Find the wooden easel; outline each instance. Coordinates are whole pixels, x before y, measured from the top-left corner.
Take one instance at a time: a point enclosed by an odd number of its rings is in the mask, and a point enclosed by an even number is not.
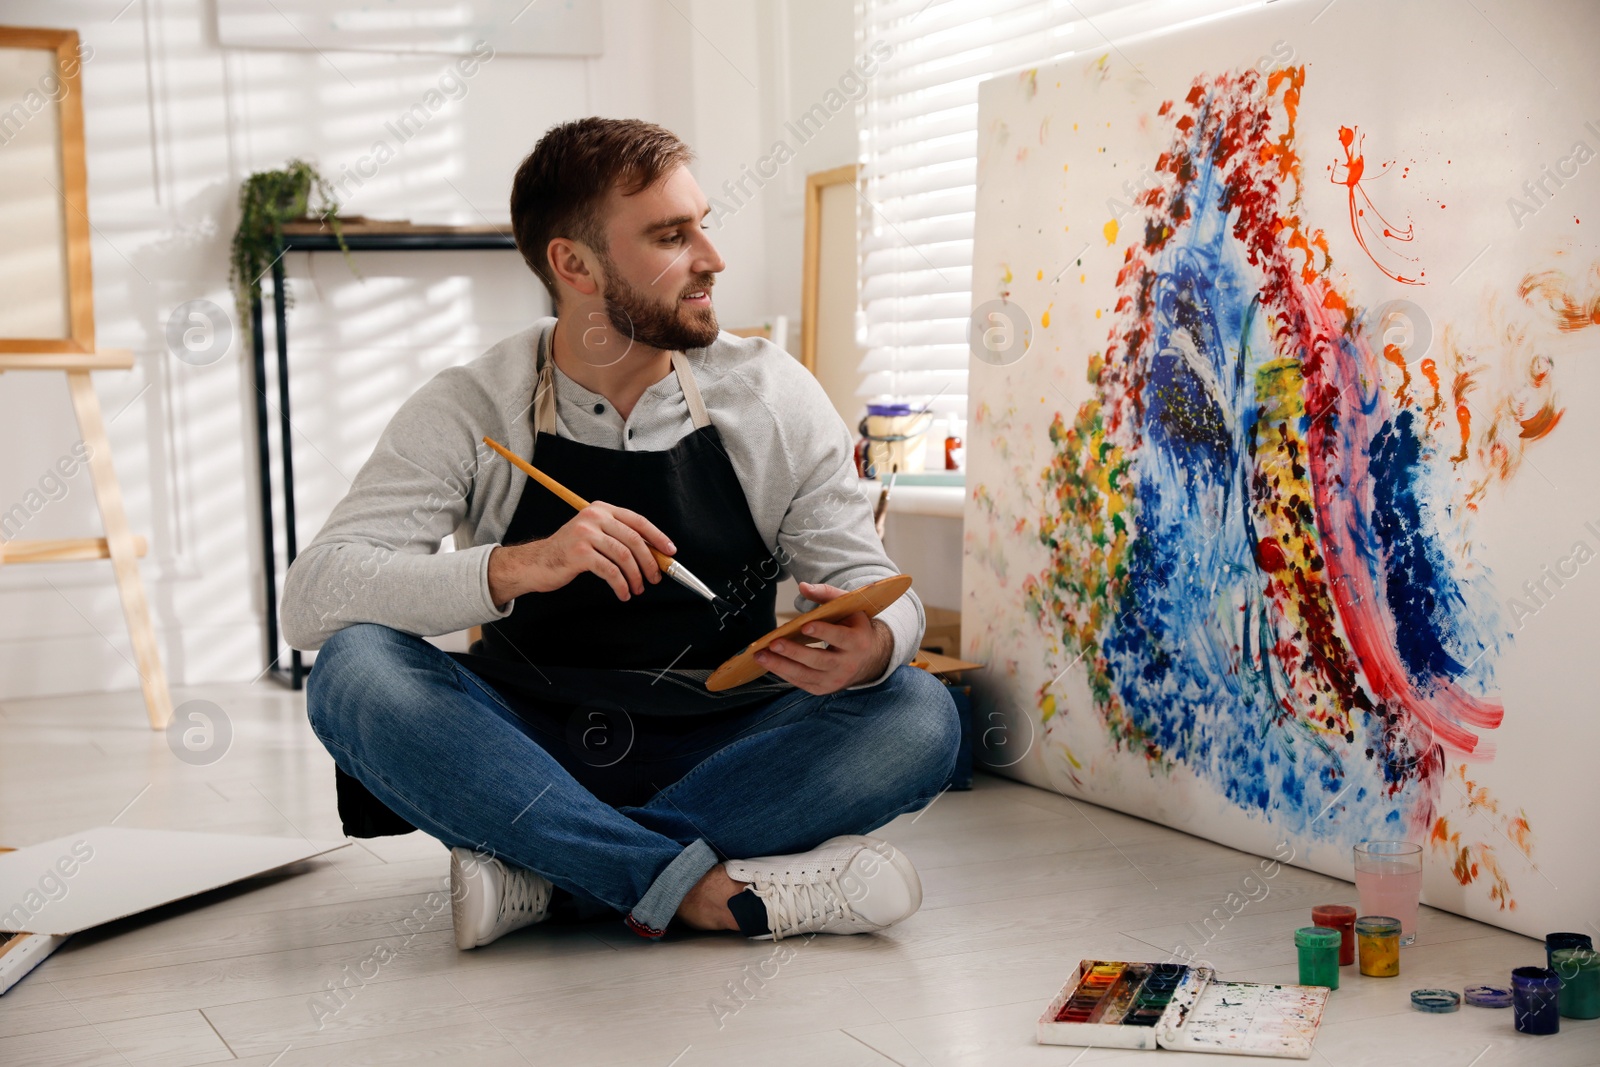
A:
[[[0,542],[0,566],[12,564],[110,559],[124,611],[152,729],[164,729],[172,715],[172,703],[137,562],[147,552],[146,540],[131,533],[124,509],[122,493],[112,465],[111,453],[99,402],[89,373],[93,370],[128,370],[134,365],[131,350],[104,350],[92,354],[58,353],[27,354],[0,352],[0,372],[24,370],[64,370],[83,441],[90,451],[88,465],[105,533],[105,537],[45,540],[15,540]]]
[[[60,94],[54,94],[58,143],[51,147],[47,139],[31,147],[55,148],[55,152],[21,155],[14,149],[8,159],[51,158],[59,165],[55,174],[27,174],[26,181],[47,181],[61,198],[61,253],[65,262],[65,335],[26,338],[0,337],[0,375],[7,371],[64,371],[84,444],[90,449],[88,463],[105,533],[103,538],[0,541],[0,564],[110,559],[126,617],[151,727],[164,730],[172,716],[171,699],[137,562],[146,551],[146,542],[130,533],[97,395],[90,376],[94,370],[128,370],[134,366],[132,351],[97,349],[94,338],[93,295],[83,120],[78,76],[82,60],[76,31],[0,26],[0,47],[40,51],[39,64],[59,78]],[[50,126],[36,122],[20,127],[14,140],[44,135]]]

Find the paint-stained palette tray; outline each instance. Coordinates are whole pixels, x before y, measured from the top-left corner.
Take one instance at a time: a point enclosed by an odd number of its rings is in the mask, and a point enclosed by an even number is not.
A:
[[[766,648],[774,641],[798,633],[803,626],[812,622],[833,622],[859,611],[875,616],[905,593],[911,587],[912,579],[910,575],[899,574],[856,588],[801,615],[784,623],[747,646],[716,669],[705,682],[709,691],[718,692],[744,684],[762,676],[767,670],[754,659],[756,653]]]
[[[1136,1049],[1158,1049],[1308,1059],[1329,991],[1322,987],[1217,981],[1211,969],[1170,963],[1157,964],[1085,960],[1038,1020],[1038,1043]]]

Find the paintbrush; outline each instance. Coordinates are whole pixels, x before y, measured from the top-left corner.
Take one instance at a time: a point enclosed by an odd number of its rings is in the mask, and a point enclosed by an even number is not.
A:
[[[875,506],[873,519],[877,535],[882,539],[885,533],[885,519],[888,501],[898,472],[898,464],[895,464],[881,491],[880,496]]]
[[[589,506],[589,502],[540,470],[525,461],[491,438],[483,437],[484,443],[499,453],[524,472],[576,509],[581,510]],[[650,552],[663,573],[720,608],[725,608],[727,604],[718,597],[699,579],[682,564],[647,544]]]

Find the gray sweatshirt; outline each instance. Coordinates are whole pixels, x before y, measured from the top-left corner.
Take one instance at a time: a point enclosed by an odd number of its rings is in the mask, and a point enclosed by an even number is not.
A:
[[[444,634],[506,618],[516,602],[496,608],[488,586],[488,558],[510,522],[529,477],[480,443],[488,435],[523,457],[533,452],[532,410],[540,337],[557,322],[549,316],[466,364],[437,373],[398,409],[344,498],[287,572],[281,614],[283,633],[290,646],[312,651],[345,626],[367,621],[421,636]],[[799,362],[764,338],[740,338],[724,331],[711,346],[686,352],[712,422],[716,425],[764,543],[783,570],[752,578],[777,582],[782,576],[849,589],[898,573],[875,533],[871,504],[857,483],[851,434],[817,380]],[[648,386],[626,420],[602,396],[581,387],[556,367],[557,434],[596,447],[665,450],[694,428],[676,373]],[[909,592],[878,615],[893,633],[893,652],[886,672],[863,686],[876,684],[915,655],[926,621],[917,594]],[[439,551],[445,536],[453,535],[456,552]],[[816,606],[797,595],[797,611]]]

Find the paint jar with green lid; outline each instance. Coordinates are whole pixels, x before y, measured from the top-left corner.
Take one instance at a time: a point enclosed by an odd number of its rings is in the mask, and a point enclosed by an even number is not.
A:
[[[1548,967],[1554,969],[1554,954],[1557,950],[1569,948],[1595,949],[1590,935],[1576,932],[1554,932],[1546,935],[1545,940]]]
[[[1552,968],[1561,980],[1558,997],[1559,1011],[1562,1016],[1578,1019],[1592,1019],[1600,1017],[1600,954],[1593,949],[1580,947],[1555,949],[1551,954]]]
[[[1398,976],[1399,972],[1399,955],[1401,923],[1399,919],[1388,916],[1363,916],[1356,919],[1355,929],[1360,974],[1378,977]]]
[[[1343,935],[1339,930],[1317,926],[1297,928],[1294,937],[1298,951],[1299,967],[1299,981],[1300,985],[1321,986],[1336,990],[1339,986],[1339,953]]]

